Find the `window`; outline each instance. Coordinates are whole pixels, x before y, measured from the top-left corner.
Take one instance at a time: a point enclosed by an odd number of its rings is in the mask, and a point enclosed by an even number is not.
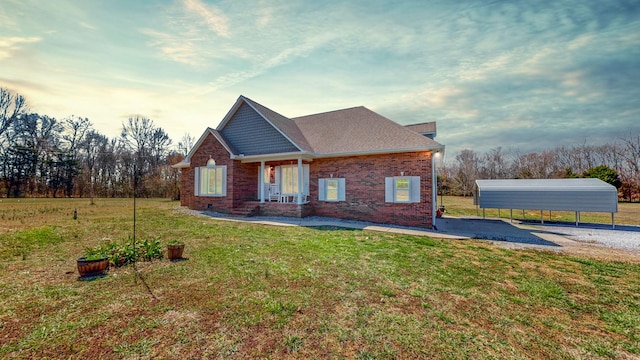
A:
[[[281,171],[281,192],[284,194],[294,194],[298,192],[298,170],[297,165],[293,166],[282,166]]]
[[[276,167],[276,183],[280,183],[280,190],[282,194],[298,194],[298,164],[292,165],[285,165]],[[303,194],[308,196],[309,192],[309,164],[303,164]]]
[[[195,168],[195,195],[204,196],[226,196],[226,166],[219,166],[211,165],[211,161],[206,167]]]
[[[328,179],[327,181],[327,185],[326,200],[329,201],[337,201],[338,199],[338,180],[336,179]]]
[[[345,201],[345,178],[326,178],[324,179],[319,179],[318,183],[319,189],[318,193],[319,197],[318,199],[322,201]]]
[[[394,178],[395,194],[395,202],[410,202],[410,189],[409,185],[410,181],[408,178]]]
[[[420,202],[420,176],[401,176],[399,177],[389,177],[385,178],[385,202],[402,203],[411,203]]]

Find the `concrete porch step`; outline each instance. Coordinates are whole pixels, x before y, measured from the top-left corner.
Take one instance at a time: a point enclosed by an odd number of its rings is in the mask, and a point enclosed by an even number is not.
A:
[[[234,216],[239,216],[248,217],[255,216],[260,214],[260,206],[258,205],[246,205],[244,206],[236,207],[231,210],[230,214]]]

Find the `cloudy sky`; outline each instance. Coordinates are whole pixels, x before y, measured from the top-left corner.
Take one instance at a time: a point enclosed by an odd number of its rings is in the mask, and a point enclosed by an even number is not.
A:
[[[117,136],[124,120],[135,113],[149,117],[176,141],[186,132],[198,138],[207,126],[215,127],[241,94],[290,117],[362,105],[402,124],[438,121],[438,141],[446,145],[449,157],[466,147],[482,152],[497,147],[534,151],[564,145],[611,142],[628,134],[640,135],[640,1],[595,0],[519,1],[374,1],[221,1],[199,0],[131,1],[1,0],[0,5],[0,85],[25,96],[33,111],[59,118],[75,115],[89,118],[98,130],[111,137]]]

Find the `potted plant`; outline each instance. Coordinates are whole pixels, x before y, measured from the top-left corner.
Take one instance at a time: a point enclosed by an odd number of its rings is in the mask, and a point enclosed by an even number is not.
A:
[[[174,240],[169,241],[167,247],[167,256],[169,260],[175,260],[182,259],[185,244],[183,242],[174,239]]]
[[[109,267],[109,259],[108,257],[101,248],[86,248],[84,256],[77,259],[77,268],[81,278],[104,275]]]

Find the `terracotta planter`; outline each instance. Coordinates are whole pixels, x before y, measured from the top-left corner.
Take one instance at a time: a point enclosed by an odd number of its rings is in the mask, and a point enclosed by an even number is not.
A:
[[[77,268],[79,273],[81,277],[86,277],[104,275],[109,266],[109,262],[107,257],[95,260],[87,260],[83,257],[78,259],[77,260]]]
[[[183,252],[184,248],[184,244],[169,244],[171,245],[167,245],[167,256],[169,260],[180,259],[182,259]]]

